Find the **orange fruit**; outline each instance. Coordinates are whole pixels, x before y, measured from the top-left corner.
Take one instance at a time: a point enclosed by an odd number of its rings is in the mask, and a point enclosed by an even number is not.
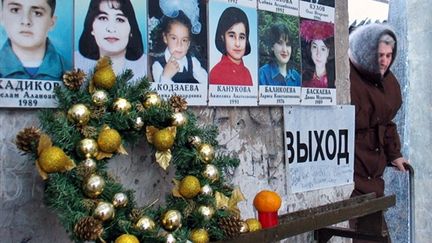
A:
[[[261,190],[255,197],[253,203],[254,207],[260,212],[277,212],[281,205],[281,198],[276,192],[268,190]]]

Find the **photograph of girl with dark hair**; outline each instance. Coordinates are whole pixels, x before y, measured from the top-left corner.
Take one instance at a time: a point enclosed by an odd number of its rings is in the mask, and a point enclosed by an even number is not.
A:
[[[207,105],[208,82],[207,63],[207,39],[206,16],[206,4],[204,0],[191,0],[186,2],[167,0],[160,0],[158,1],[149,1],[149,20],[149,55],[151,85],[163,98],[167,98],[175,94],[185,97],[190,105]]]
[[[325,88],[335,88],[335,80],[334,39],[334,24],[306,19],[302,19],[300,25],[300,34],[302,42],[302,87]]]
[[[113,66],[114,72],[118,75],[128,69],[132,70],[136,79],[147,75],[147,57],[144,52],[143,36],[147,33],[141,31],[137,20],[137,16],[141,16],[140,25],[145,25],[145,11],[141,12],[135,11],[132,2],[136,5],[140,5],[142,10],[145,4],[137,0],[90,0],[88,5],[76,1],[76,11],[80,9],[84,6],[88,6],[87,12],[84,19],[76,18],[76,26],[82,26],[82,32],[75,32],[80,34],[78,44],[78,49],[75,53],[75,67],[83,70],[87,72],[92,70],[97,61],[104,56],[110,57]]]
[[[244,2],[236,4],[232,4],[216,1],[209,2],[209,12],[211,12],[213,17],[209,19],[210,54],[209,95],[209,105],[222,106],[256,106],[258,97],[257,72],[257,37],[256,33],[257,25],[257,15],[256,4],[252,8]]]
[[[236,7],[227,7],[220,17],[217,26],[215,38],[215,45],[217,49],[222,55],[221,59],[211,70],[209,84],[228,85],[240,85],[251,86],[253,85],[252,78],[250,71],[243,63],[243,56],[247,56],[251,52],[251,48],[249,40],[250,31],[248,18],[244,11]]]

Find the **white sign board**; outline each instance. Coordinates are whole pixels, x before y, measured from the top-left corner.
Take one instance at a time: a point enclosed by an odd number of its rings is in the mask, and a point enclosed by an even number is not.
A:
[[[17,108],[54,108],[58,107],[56,96],[54,92],[55,87],[62,86],[63,82],[62,81],[34,80],[12,79],[0,79],[0,107]]]
[[[288,167],[287,172],[291,182],[291,192],[294,193],[344,185],[353,183],[354,145],[354,127],[355,111],[354,106],[284,106],[284,127],[285,156]]]

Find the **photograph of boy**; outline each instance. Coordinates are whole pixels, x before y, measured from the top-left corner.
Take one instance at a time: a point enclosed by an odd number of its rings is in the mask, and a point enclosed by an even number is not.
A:
[[[207,66],[205,61],[207,49],[205,43],[201,41],[206,30],[201,23],[200,16],[200,9],[197,1],[180,2],[178,1],[165,1],[161,0],[159,5],[161,9],[150,8],[149,13],[155,18],[159,17],[159,24],[153,31],[154,43],[150,49],[152,64],[151,68],[153,81],[159,83],[200,83],[207,84],[208,75],[206,70]]]
[[[88,5],[81,2],[76,1],[76,11],[82,11],[83,7],[88,6],[86,15],[84,19],[77,15],[75,20],[76,26],[82,27],[82,32],[74,32],[79,36],[78,49],[74,54],[75,60],[75,67],[88,72],[92,71],[96,63],[101,57],[106,56],[110,57],[114,72],[118,75],[122,73],[127,69],[132,70],[135,78],[140,78],[147,75],[147,57],[145,54],[142,34],[136,17],[140,15],[143,23],[145,26],[145,11],[141,12],[136,15],[132,2],[136,3],[140,1],[122,0],[90,0]]]
[[[323,88],[335,88],[335,65],[334,34],[334,24],[330,23],[305,19],[301,19],[300,24],[300,33],[302,44],[302,87]]]
[[[298,17],[264,11],[259,11],[259,22],[261,27],[259,30],[260,45],[259,46],[260,55],[259,62],[260,66],[258,79],[259,85],[282,86],[301,86],[300,65],[300,49],[298,31],[298,26],[299,22]]]
[[[248,68],[244,64],[243,57],[249,55],[251,51],[251,46],[249,40],[250,31],[248,18],[245,12],[241,9],[237,7],[228,7],[222,12],[218,22],[214,41],[217,49],[222,55],[220,61],[212,68],[210,73],[209,84],[216,85],[235,85],[252,86],[253,84],[251,73]]]
[[[73,66],[58,51],[49,38],[48,33],[56,26],[57,16],[55,16],[56,0],[2,0],[1,13],[0,17],[1,25],[4,29],[7,35],[7,39],[2,45],[0,49],[0,78],[24,79],[45,80],[61,80],[64,72],[70,70]]]

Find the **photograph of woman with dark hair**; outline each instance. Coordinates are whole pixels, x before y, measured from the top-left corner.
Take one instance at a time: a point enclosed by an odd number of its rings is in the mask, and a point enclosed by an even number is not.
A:
[[[104,56],[110,57],[115,74],[120,74],[127,69],[131,69],[136,77],[141,77],[147,75],[147,58],[144,52],[143,41],[132,4],[130,0],[91,0],[88,9],[84,22],[84,27],[79,40],[78,52],[75,53],[75,66],[86,71],[94,67],[97,60]]]
[[[247,16],[244,11],[236,7],[229,7],[224,10],[219,19],[217,26],[215,37],[215,44],[217,49],[222,55],[221,59],[212,69],[209,76],[209,84],[218,85],[233,85],[252,86],[253,84],[252,77],[249,70],[243,63],[243,56],[247,55],[251,52],[251,48],[249,40],[249,22]]]
[[[334,52],[334,24],[330,23],[304,19],[302,19],[300,25],[300,34],[302,41],[302,52],[303,56],[302,61],[302,87],[325,88],[335,88],[335,75]]]
[[[269,53],[270,59],[267,63],[260,67],[259,72],[259,85],[286,86],[299,86],[301,85],[299,72],[294,68],[292,64],[290,66],[291,57],[294,51],[293,45],[296,40],[291,34],[287,26],[281,23],[271,24],[271,27],[266,30],[262,39],[264,41],[266,50],[265,52]]]

